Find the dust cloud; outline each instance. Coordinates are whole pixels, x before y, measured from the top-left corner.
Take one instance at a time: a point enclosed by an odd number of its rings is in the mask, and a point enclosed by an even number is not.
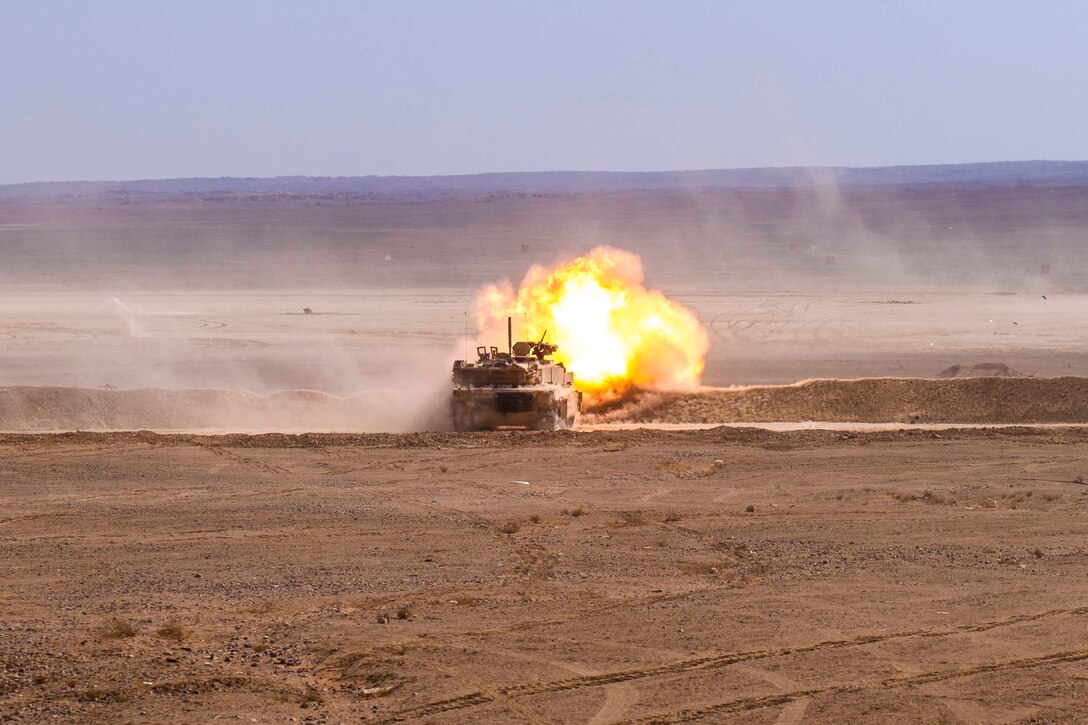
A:
[[[448,384],[453,345],[441,335],[409,337],[397,329],[402,300],[400,296],[315,292],[270,294],[190,291],[107,297],[82,293],[31,294],[0,299],[3,342],[0,430],[128,429],[274,431],[386,431],[441,430],[447,427]],[[303,313],[303,299],[315,310]]]
[[[701,382],[712,387],[792,384],[810,378],[931,377],[954,365],[1002,364],[1036,377],[1088,375],[1088,216],[1088,186],[912,183],[904,170],[898,183],[858,185],[839,172],[809,172],[794,186],[701,187],[696,173],[675,188],[563,192],[561,188],[383,199],[345,193],[110,193],[26,198],[0,195],[0,415],[3,428],[152,427],[196,429],[402,431],[445,427],[450,365],[469,343],[503,345],[476,330],[473,303],[477,290],[498,278],[520,279],[534,263],[549,265],[606,244],[641,256],[647,284],[693,312],[710,339]]]

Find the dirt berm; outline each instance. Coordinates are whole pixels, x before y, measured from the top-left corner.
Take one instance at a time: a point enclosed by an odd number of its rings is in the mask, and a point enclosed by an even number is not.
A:
[[[584,415],[584,422],[728,423],[733,422],[992,423],[1088,423],[1088,378],[996,378],[814,380],[793,385],[737,388],[709,388],[690,393],[635,392]],[[399,432],[442,429],[444,421],[434,412],[444,410],[443,400],[434,401],[424,410],[407,406],[394,391],[341,398],[314,391],[285,391],[266,396],[238,390],[97,389],[58,387],[0,387],[0,432],[142,430],[177,431],[278,431],[289,432],[322,431]]]
[[[884,378],[844,380],[813,380],[791,385],[736,388],[707,388],[691,393],[633,393],[585,416],[589,422],[719,423],[730,422],[789,422],[810,421],[882,423],[1088,423],[1088,377],[1028,378],[980,377],[957,379]]]

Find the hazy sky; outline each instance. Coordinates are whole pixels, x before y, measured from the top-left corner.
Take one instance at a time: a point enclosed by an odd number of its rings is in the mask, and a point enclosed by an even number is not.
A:
[[[620,2],[322,1],[123,2],[0,0],[0,183],[41,180],[287,175],[444,174],[520,170],[653,170],[809,164],[874,165],[1021,159],[1088,159],[1088,2],[1075,1],[811,2]]]

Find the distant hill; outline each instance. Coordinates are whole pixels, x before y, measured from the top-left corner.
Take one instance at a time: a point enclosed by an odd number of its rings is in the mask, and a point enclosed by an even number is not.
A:
[[[645,190],[738,189],[796,189],[832,183],[841,188],[862,188],[882,186],[927,187],[946,185],[987,187],[1024,185],[1041,186],[1088,186],[1088,161],[1009,161],[984,163],[861,168],[839,167],[791,167],[655,172],[522,172],[443,176],[360,176],[346,177],[200,178],[120,181],[69,181],[0,185],[0,198],[44,198],[110,195],[180,196],[289,194],[308,195],[345,194],[380,200],[420,200],[473,197],[492,194],[559,194]]]

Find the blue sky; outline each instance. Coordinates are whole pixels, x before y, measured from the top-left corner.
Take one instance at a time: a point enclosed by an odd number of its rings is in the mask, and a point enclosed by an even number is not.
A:
[[[863,2],[592,2],[540,1],[230,2],[77,2],[0,0],[0,183],[49,180],[281,175],[446,174],[523,170],[648,170],[797,165],[880,165],[1022,159],[1088,159],[1088,2]]]

